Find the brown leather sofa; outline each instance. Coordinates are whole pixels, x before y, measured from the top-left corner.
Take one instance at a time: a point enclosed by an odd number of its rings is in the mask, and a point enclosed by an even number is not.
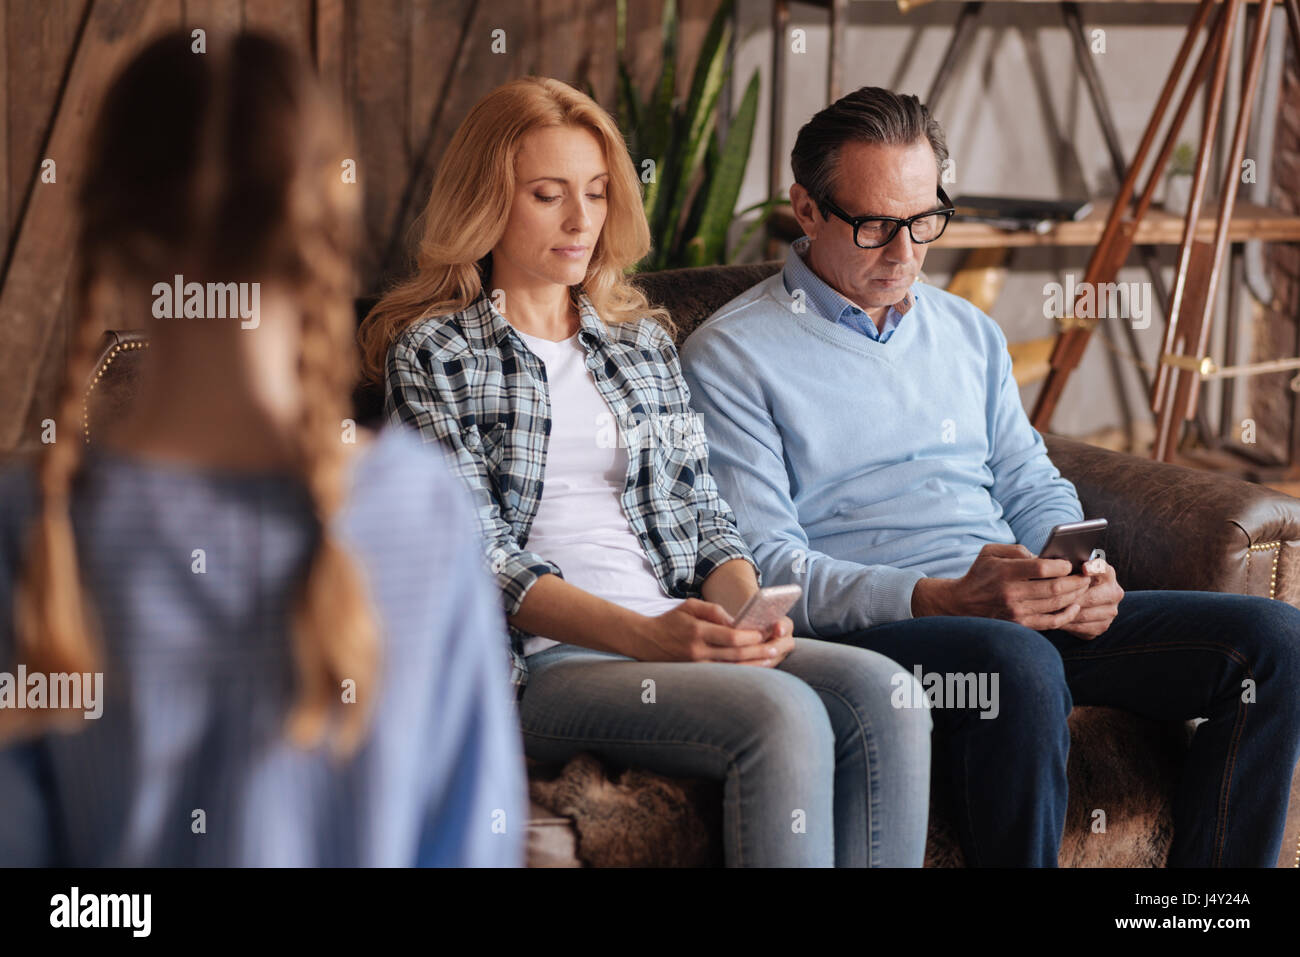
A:
[[[1110,519],[1106,553],[1125,589],[1208,590],[1252,594],[1300,604],[1300,500],[1254,484],[1109,451],[1050,434],[1044,437],[1052,460],[1077,489],[1087,515]],[[637,769],[608,768],[593,756],[580,755],[563,768],[529,764],[534,814],[529,826],[529,863],[535,866],[628,865],[708,865],[720,862],[720,790],[713,782],[674,780]],[[1061,866],[1164,866],[1172,833],[1170,798],[1195,723],[1160,722],[1108,708],[1076,707],[1070,718],[1070,801],[1060,859]],[[722,304],[781,267],[778,261],[757,264],[668,271],[638,275],[635,280],[651,300],[667,307],[677,323],[679,343]],[[148,341],[139,332],[106,333],[103,353],[87,390],[86,423],[91,436],[128,401]],[[961,866],[962,858],[951,823],[951,797],[936,786],[932,795],[926,866]],[[1296,774],[1279,866],[1300,867],[1300,776]],[[1097,810],[1105,811],[1105,831],[1097,830]],[[373,395],[361,405],[374,409]]]

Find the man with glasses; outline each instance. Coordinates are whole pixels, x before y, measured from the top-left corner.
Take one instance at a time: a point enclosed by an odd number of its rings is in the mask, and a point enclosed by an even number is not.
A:
[[[1069,561],[1036,559],[1053,526],[1084,518],[1075,489],[1056,469],[1023,410],[1004,336],[994,319],[957,296],[917,281],[928,245],[941,236],[954,210],[938,181],[948,153],[941,128],[916,97],[864,86],[816,114],[799,132],[792,156],[791,208],[805,234],[792,245],[783,270],[724,305],[686,341],[683,365],[710,442],[709,465],[769,585],[799,583],[804,593],[791,613],[798,634],[870,647],[913,670],[933,696],[935,778],[945,778],[966,860],[973,865],[1055,866],[1065,824],[1068,716],[1074,704],[1115,706],[1161,720],[1204,718],[1191,743],[1175,803],[1170,865],[1271,866],[1278,860],[1293,770],[1300,754],[1300,612],[1282,601],[1208,592],[1124,592],[1104,557],[1072,575]],[[917,706],[899,694],[896,707]]]

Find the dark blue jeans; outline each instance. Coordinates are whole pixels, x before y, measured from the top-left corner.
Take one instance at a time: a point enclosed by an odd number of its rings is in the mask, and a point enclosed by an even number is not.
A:
[[[947,774],[957,805],[957,827],[968,862],[976,866],[1056,866],[1067,806],[1068,715],[1073,705],[1106,705],[1160,720],[1204,718],[1194,735],[1173,804],[1174,827],[1169,866],[1274,866],[1278,859],[1293,773],[1300,755],[1300,610],[1282,601],[1244,595],[1193,591],[1127,591],[1108,630],[1088,641],[1059,630],[1039,632],[1008,621],[971,617],[938,616],[887,623],[833,639],[873,650],[922,673],[997,675],[996,718],[991,707],[946,707],[943,699],[932,713],[936,751],[947,755],[935,774]]]

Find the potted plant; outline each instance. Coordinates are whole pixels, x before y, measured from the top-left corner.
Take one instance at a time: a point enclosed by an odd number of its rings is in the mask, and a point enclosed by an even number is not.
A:
[[[1193,146],[1185,141],[1178,144],[1172,155],[1167,175],[1165,195],[1163,206],[1167,212],[1180,216],[1185,216],[1189,205],[1196,158]]]
[[[727,236],[734,219],[758,211],[735,248],[739,249],[763,225],[773,209],[789,200],[768,199],[735,213],[735,207],[749,155],[758,110],[759,76],[755,69],[724,137],[719,120],[726,107],[721,94],[731,68],[727,56],[732,30],[733,0],[722,0],[705,35],[686,101],[675,98],[678,40],[678,2],[669,0],[663,6],[661,73],[657,83],[643,95],[632,82],[626,55],[626,0],[619,0],[616,7],[617,115],[638,170],[643,173],[643,201],[652,236],[653,250],[636,268],[641,271],[727,263]]]

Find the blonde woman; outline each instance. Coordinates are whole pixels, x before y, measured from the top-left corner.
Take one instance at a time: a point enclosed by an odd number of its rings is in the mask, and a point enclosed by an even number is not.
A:
[[[156,40],[138,55],[109,89],[90,147],[79,205],[80,316],[53,443],[34,470],[0,475],[0,670],[84,679],[95,708],[0,710],[0,860],[9,865],[518,865],[525,810],[522,759],[505,670],[488,649],[506,634],[491,583],[478,567],[476,531],[458,480],[418,439],[394,429],[356,445],[343,439],[355,356],[351,258],[356,190],[341,183],[338,128],[306,68],[281,43],[248,33],[191,54],[189,35],[178,31]],[[133,316],[153,318],[144,378],[127,417],[83,450],[79,402],[109,289]],[[197,282],[254,283],[256,316],[193,315],[161,300],[177,274]]]
[[[562,761],[580,750],[670,775],[712,778],[724,783],[724,846],[727,865],[920,865],[925,838],[930,718],[926,708],[892,708],[891,692],[914,680],[881,654],[794,637],[788,617],[764,633],[732,627],[733,615],[759,587],[753,560],[709,474],[702,430],[693,414],[664,311],[651,307],[623,276],[650,248],[635,169],[614,123],[592,100],[557,80],[528,77],[507,84],[481,99],[455,133],[432,186],[415,275],[385,295],[362,328],[368,372],[385,378],[387,416],[445,444],[477,504],[487,562],[495,573],[509,622],[526,753],[543,761]]]

